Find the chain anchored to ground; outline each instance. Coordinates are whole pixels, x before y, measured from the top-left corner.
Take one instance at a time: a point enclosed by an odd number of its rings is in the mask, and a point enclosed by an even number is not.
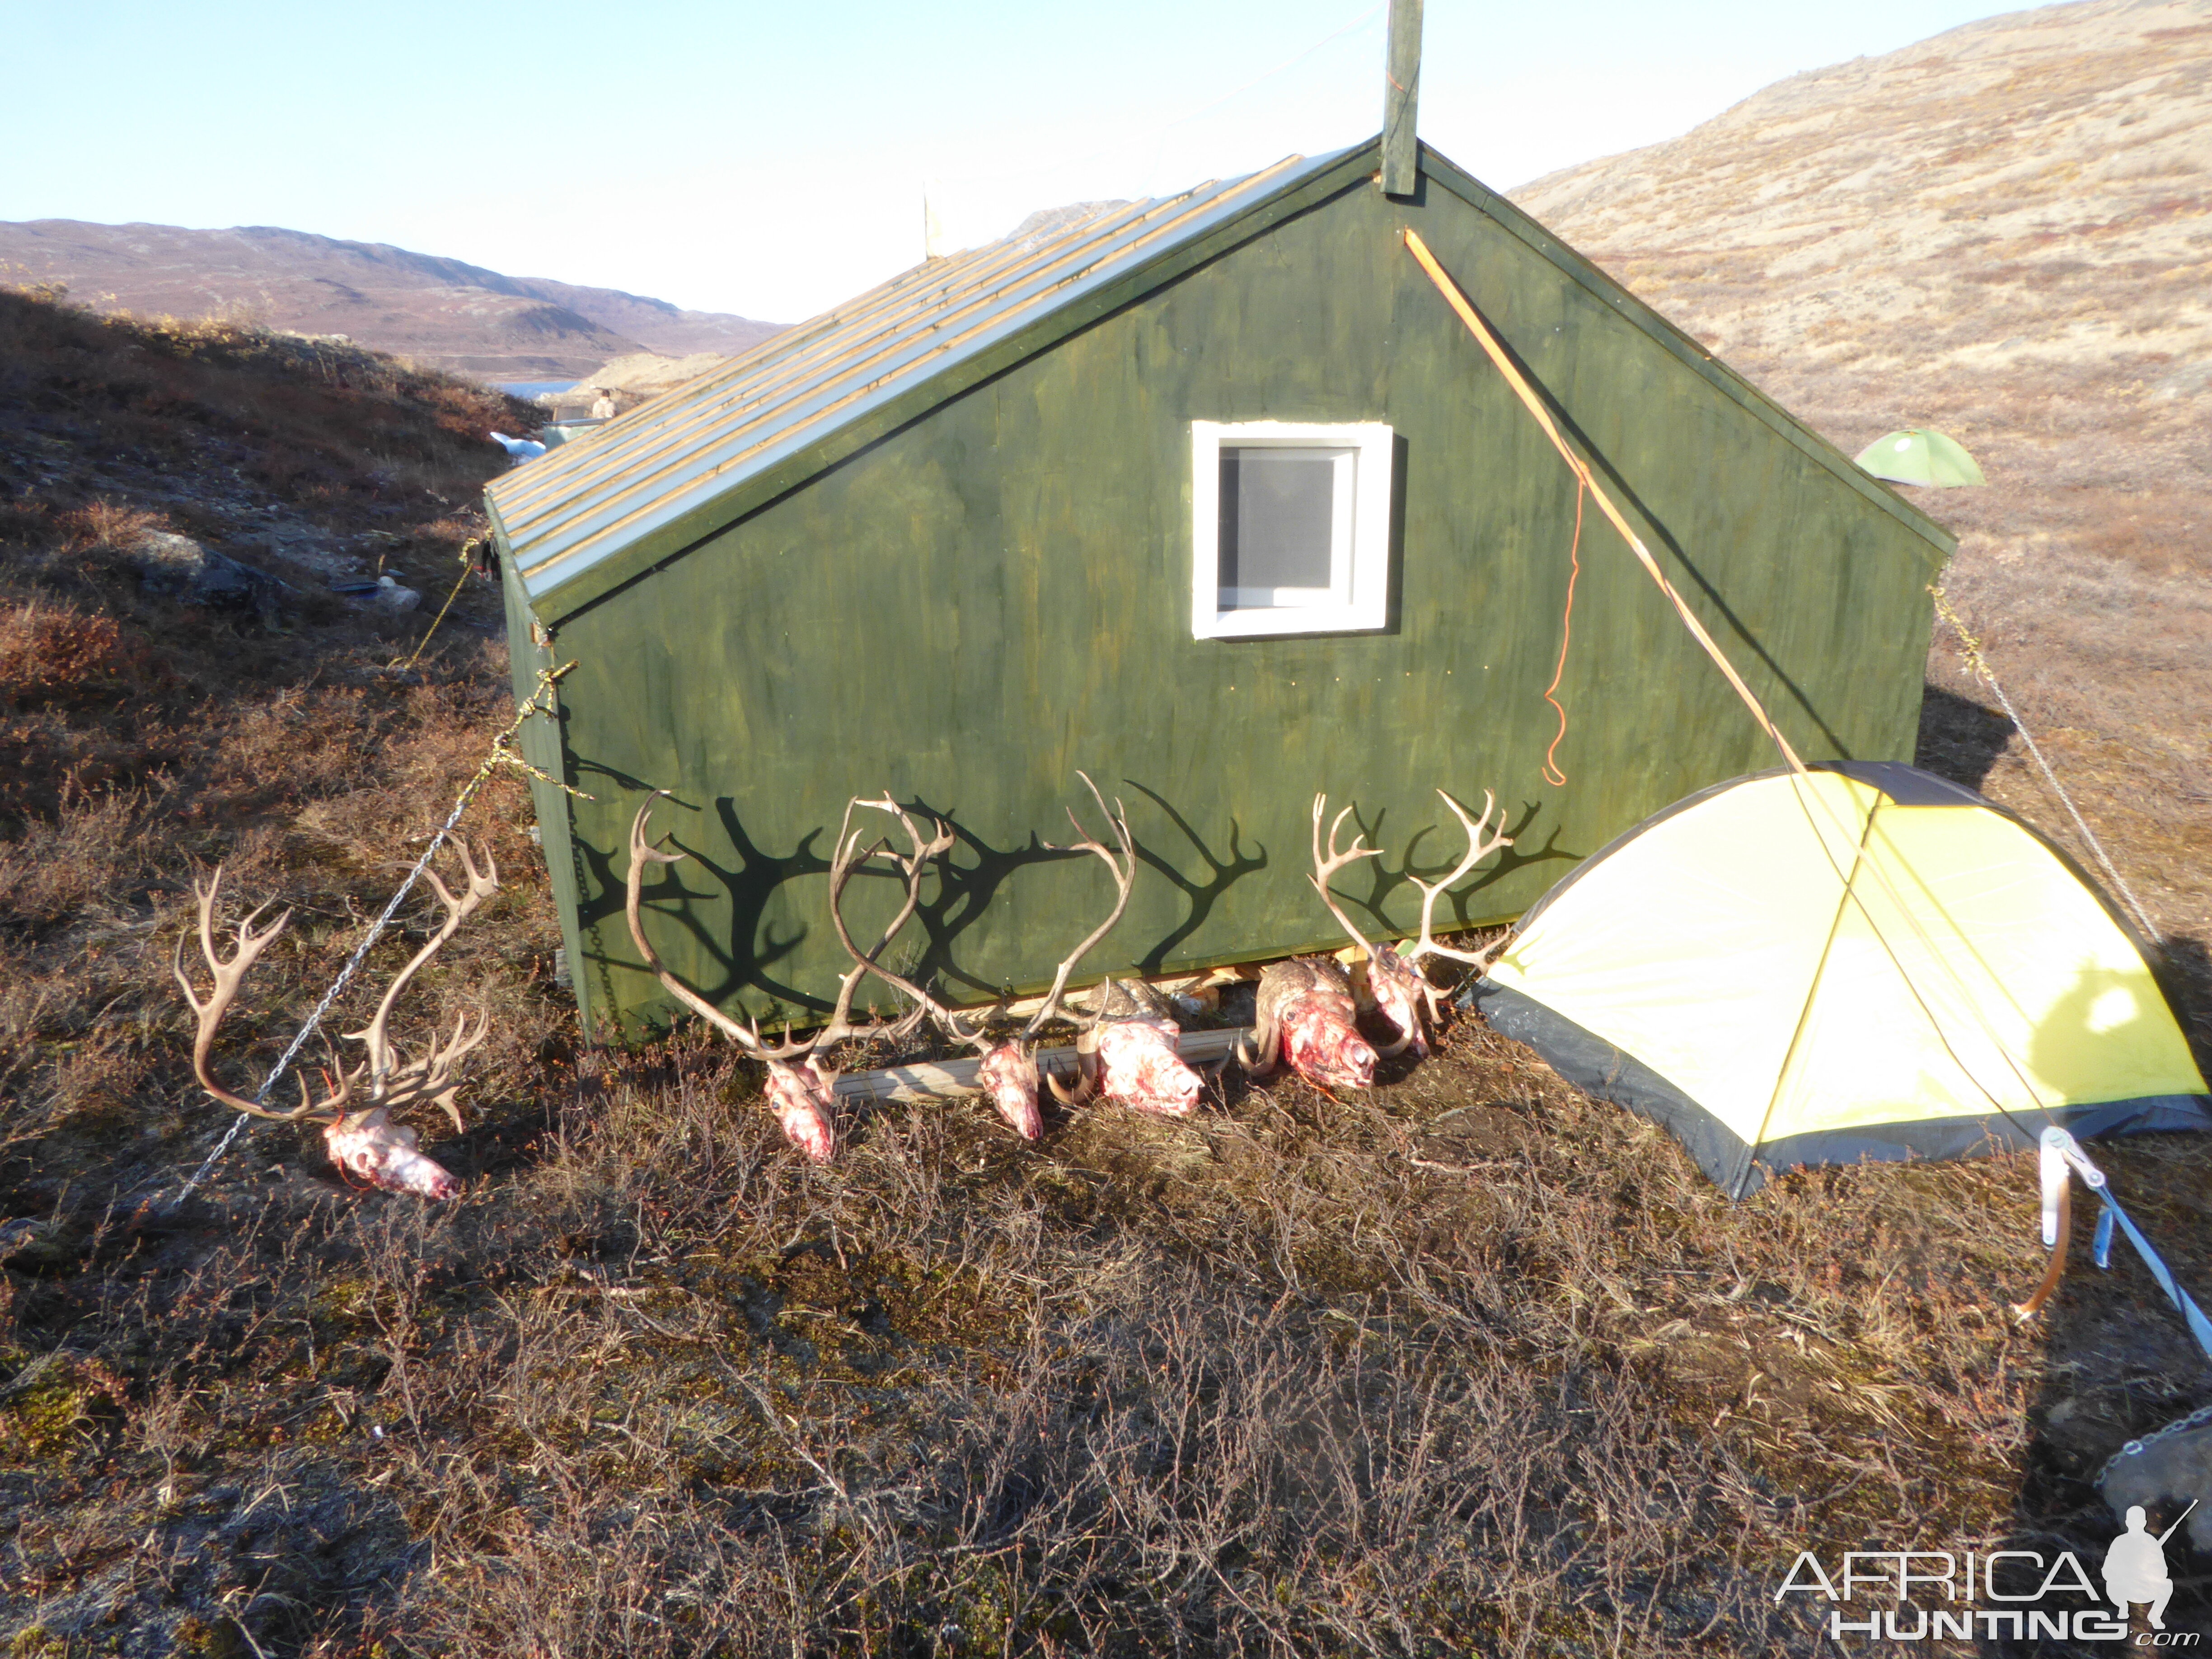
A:
[[[208,1157],[163,1209],[173,1212],[182,1206],[225,1154],[253,1116],[262,1115],[276,1086],[291,1068],[298,1054],[319,1029],[331,1007],[353,980],[367,956],[429,866],[483,785],[498,771],[510,769],[583,800],[595,799],[527,761],[516,744],[523,727],[533,715],[554,716],[553,689],[577,664],[572,662],[539,671],[532,697],[518,705],[514,720],[493,739],[489,753],[459,792],[450,812],[395,893],[371,924],[350,957],[258,1089],[247,1110],[242,1111]]]

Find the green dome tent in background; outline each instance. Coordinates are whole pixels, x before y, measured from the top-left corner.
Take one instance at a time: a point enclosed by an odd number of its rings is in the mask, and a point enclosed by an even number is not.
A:
[[[1782,1168],[2027,1147],[2052,1123],[2081,1135],[2212,1127],[2204,1079],[2134,937],[2066,858],[2036,832],[1972,791],[1902,763],[1844,763],[1800,775],[1783,769],[1716,785],[1657,814],[1586,860],[1534,908],[1474,994],[1492,1026],[1532,1046],[1572,1083],[1665,1124],[1731,1197],[1742,1197]]]
[[[1914,428],[1890,433],[1868,447],[1856,459],[1856,465],[1874,477],[1897,483],[1941,487],[1979,486],[1987,483],[1977,462],[1964,447],[1944,434],[1927,429]]]

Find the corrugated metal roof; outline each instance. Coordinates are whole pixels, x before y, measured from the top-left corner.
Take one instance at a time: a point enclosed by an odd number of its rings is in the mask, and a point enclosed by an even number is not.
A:
[[[1313,159],[1295,156],[1241,179],[1204,184],[1178,196],[1129,204],[917,267],[598,429],[492,483],[489,491],[528,596],[541,599],[619,550],[1095,289],[1184,246],[1264,199],[1297,185],[1352,152]]]

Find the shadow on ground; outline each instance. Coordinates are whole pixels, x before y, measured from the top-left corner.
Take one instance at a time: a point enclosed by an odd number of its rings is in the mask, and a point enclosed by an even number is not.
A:
[[[1925,686],[1915,760],[1921,768],[1978,790],[2003,752],[2014,727],[2002,714],[1930,684]]]

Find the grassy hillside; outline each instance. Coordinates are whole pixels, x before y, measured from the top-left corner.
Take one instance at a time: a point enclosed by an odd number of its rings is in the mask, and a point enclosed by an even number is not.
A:
[[[416,1125],[469,1189],[443,1206],[347,1189],[311,1133],[257,1127],[180,1208],[167,1206],[230,1118],[191,1085],[189,1019],[168,975],[196,872],[226,860],[239,907],[270,896],[295,908],[287,940],[257,969],[216,1063],[241,1085],[269,1065],[509,714],[489,590],[471,582],[418,664],[403,670],[428,611],[391,619],[328,592],[333,576],[382,568],[441,599],[495,453],[475,434],[517,414],[458,384],[239,332],[144,330],[0,295],[0,1636],[16,1655],[486,1655],[1812,1652],[1815,1615],[1773,1595],[1800,1549],[2101,1547],[2111,1528],[2086,1479],[2120,1441],[2212,1395],[2180,1329],[2132,1260],[2069,1280],[2046,1324],[2020,1329],[2004,1310],[2040,1273],[2029,1161],[1796,1174],[1732,1209],[1671,1142],[1470,1020],[1360,1098],[1232,1081],[1188,1121],[1142,1121],[1109,1107],[1053,1114],[1032,1146],[969,1103],[873,1111],[830,1166],[797,1157],[760,1103],[758,1068],[695,1032],[637,1056],[580,1050],[551,969],[552,911],[517,787],[495,781],[465,826],[493,846],[506,886],[411,997],[402,1030],[483,1005],[495,1030],[464,1097],[470,1129]],[[2102,1155],[2182,1273],[2207,1286],[2205,1147],[2167,1139]],[[271,615],[179,605],[137,574],[149,529],[186,532],[291,584]],[[385,975],[424,937],[418,909],[334,1021],[356,1030]]]

